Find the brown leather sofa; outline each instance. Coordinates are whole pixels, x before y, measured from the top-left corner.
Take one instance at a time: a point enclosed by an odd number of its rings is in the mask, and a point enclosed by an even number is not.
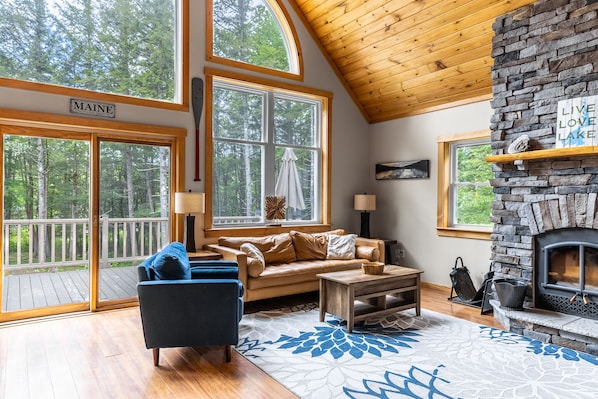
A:
[[[355,269],[359,269],[364,261],[377,261],[384,262],[384,240],[361,238],[353,234],[346,234],[340,229],[328,232],[307,234],[296,231],[260,237],[220,237],[217,244],[207,244],[204,248],[222,254],[223,259],[236,261],[239,266],[239,277],[245,288],[245,302],[314,291],[319,290],[319,281],[317,274],[328,272]]]

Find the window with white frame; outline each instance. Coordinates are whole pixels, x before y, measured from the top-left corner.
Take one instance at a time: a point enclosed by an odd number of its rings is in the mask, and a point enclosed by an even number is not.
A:
[[[489,140],[483,139],[482,140],[464,141],[453,142],[450,146],[450,189],[449,193],[450,213],[449,225],[453,227],[465,226],[486,228],[491,226],[491,204],[494,198],[493,190],[490,184],[490,180],[494,176],[490,165],[484,158],[492,153]]]
[[[215,78],[212,87],[212,195],[212,227],[243,226],[257,226],[266,224],[264,208],[266,196],[284,196],[286,205],[285,219],[276,222],[297,224],[321,223],[322,195],[320,191],[322,156],[321,146],[322,124],[322,101],[313,96],[250,84]]]

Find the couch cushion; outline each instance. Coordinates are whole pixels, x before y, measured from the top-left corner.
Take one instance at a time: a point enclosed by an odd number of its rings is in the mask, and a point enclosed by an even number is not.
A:
[[[191,277],[190,264],[186,250],[182,243],[178,242],[174,242],[169,244],[156,254],[152,262],[151,267],[155,274],[155,278],[158,280],[171,280],[190,279]]]
[[[254,245],[250,243],[243,243],[240,248],[247,256],[247,270],[248,274],[252,277],[257,277],[264,271],[265,265],[265,260],[263,255],[261,251]]]
[[[281,234],[269,236],[273,240],[273,245],[266,251],[262,251],[265,259],[266,265],[271,264],[291,262],[296,261],[296,255],[291,236],[287,233],[283,233]]]
[[[243,243],[250,243],[254,245],[262,252],[269,249],[273,245],[273,241],[270,236],[266,236],[262,237],[220,237],[217,244],[239,250],[241,250],[240,248]]]
[[[251,290],[291,284],[296,284],[313,281],[318,281],[317,274],[338,271],[354,269],[360,269],[363,259],[353,259],[351,260],[325,260],[297,261],[283,264],[267,266],[262,274],[259,278],[249,278],[247,282],[247,288]]]
[[[291,231],[290,235],[292,239],[297,260],[303,260],[326,259],[328,241],[326,233],[309,234],[297,231]]]
[[[221,245],[240,250],[240,246],[244,243],[250,243],[256,246],[263,254],[266,265],[276,263],[293,262],[296,258],[295,251],[293,245],[292,239],[288,233],[280,233],[282,234],[271,235],[260,237],[220,237],[218,241],[219,245]]]
[[[327,259],[355,259],[355,240],[357,235],[353,234],[341,235],[337,235],[331,234],[328,239]]]

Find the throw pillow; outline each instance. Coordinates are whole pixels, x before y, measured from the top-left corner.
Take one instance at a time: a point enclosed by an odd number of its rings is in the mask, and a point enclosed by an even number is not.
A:
[[[327,259],[355,259],[355,243],[357,235],[356,234],[338,235],[330,234],[328,238]]]
[[[248,274],[252,277],[257,277],[264,271],[265,267],[265,262],[264,257],[261,251],[254,245],[250,243],[245,243],[240,246],[241,251],[243,251],[247,256],[247,262]]]
[[[183,244],[179,242],[173,242],[164,247],[156,256],[153,261],[151,267],[155,274],[155,278],[159,280],[170,280],[191,279],[191,273],[189,259],[185,248]]]
[[[327,235],[319,234],[309,234],[297,231],[290,231],[297,259],[298,260],[315,260],[313,259],[321,260],[326,259],[328,242]]]
[[[291,236],[287,233],[278,234],[269,236],[270,239],[273,244],[267,251],[262,250],[266,264],[287,263],[297,260]]]

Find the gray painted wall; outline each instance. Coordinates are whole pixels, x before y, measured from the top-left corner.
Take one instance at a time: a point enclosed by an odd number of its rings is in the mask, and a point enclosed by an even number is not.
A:
[[[490,241],[447,237],[439,237],[436,233],[436,218],[438,169],[436,137],[444,135],[463,133],[488,129],[492,109],[488,101],[473,104],[377,124],[370,126],[371,146],[368,182],[369,192],[377,194],[377,210],[371,214],[371,231],[373,236],[399,240],[399,247],[405,251],[405,258],[399,259],[399,263],[425,270],[422,280],[441,285],[450,286],[449,273],[457,256],[461,256],[469,269],[475,286],[480,287],[485,272],[489,271],[490,259]],[[394,161],[430,160],[430,179],[396,180],[384,180],[376,181],[374,173],[376,163]]]

